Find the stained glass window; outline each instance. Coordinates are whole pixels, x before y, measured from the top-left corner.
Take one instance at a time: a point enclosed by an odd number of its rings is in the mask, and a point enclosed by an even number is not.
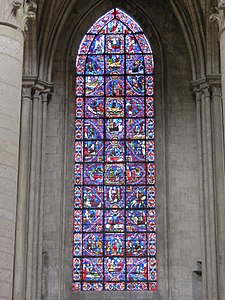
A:
[[[151,48],[140,26],[130,17],[119,9],[112,9],[98,20],[90,29],[84,37],[79,49],[76,66],[75,132],[74,172],[73,273],[73,291],[130,290],[146,290],[155,291],[157,287],[155,189],[154,125],[154,109],[153,96],[154,92],[153,77],[154,64]]]

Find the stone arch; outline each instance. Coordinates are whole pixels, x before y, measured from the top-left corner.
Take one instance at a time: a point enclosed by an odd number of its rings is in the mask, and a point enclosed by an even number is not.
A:
[[[187,110],[195,127],[194,106],[191,100],[192,96],[189,90],[189,84],[192,78],[188,52],[183,40],[182,32],[177,30],[177,23],[173,18],[173,13],[168,3],[164,7],[152,2],[151,10],[145,2],[143,9],[133,3],[121,3],[120,7],[137,20],[151,40],[157,66],[155,75],[156,81],[156,117],[159,121],[156,130],[156,151],[159,158],[156,163],[158,172],[158,190],[157,194],[160,199],[158,206],[158,232],[159,242],[158,246],[159,266],[159,280],[160,288],[159,295],[165,300],[168,296],[169,289],[172,289],[179,280],[178,276],[173,273],[173,265],[184,263],[180,257],[173,254],[171,249],[176,249],[176,242],[174,245],[173,235],[177,234],[174,226],[169,226],[170,219],[174,217],[173,202],[175,198],[175,213],[179,208],[177,193],[183,193],[185,188],[177,184],[178,192],[171,190],[170,184],[173,177],[172,173],[174,169],[170,162],[175,160],[178,164],[178,159],[175,153],[178,151],[179,155],[184,155],[185,138],[181,139],[181,147],[176,142],[177,133],[181,136],[181,132],[185,129],[181,122],[187,122],[185,117]],[[61,31],[54,42],[55,46],[51,48],[50,44],[48,49],[54,51],[46,56],[51,57],[52,63],[47,59],[48,76],[54,83],[55,91],[48,107],[48,117],[49,129],[57,123],[57,131],[52,138],[50,131],[47,138],[48,156],[47,165],[55,165],[49,169],[58,170],[57,181],[57,193],[48,190],[45,196],[45,211],[49,211],[52,204],[51,196],[53,196],[60,211],[54,213],[54,217],[57,221],[57,227],[60,232],[54,240],[50,237],[44,239],[44,251],[50,254],[48,283],[48,294],[54,297],[59,294],[61,298],[70,299],[76,297],[70,292],[71,264],[72,205],[73,193],[73,161],[72,157],[73,149],[73,128],[74,75],[75,55],[84,32],[98,17],[108,10],[110,3],[101,6],[90,4],[94,10],[89,11],[89,7],[77,7],[77,11],[72,10],[63,20],[71,20],[67,24],[61,25]],[[44,235],[49,236],[47,215],[44,221]],[[57,142],[57,149],[51,152],[50,145],[54,138]],[[172,81],[177,81],[179,76],[179,85],[177,89],[171,90]],[[196,249],[193,253],[193,259],[197,260],[199,250],[196,242]],[[196,135],[193,132],[190,138],[194,149]],[[174,113],[181,127],[177,129],[173,118]],[[174,52],[179,61],[177,65],[173,65]],[[52,240],[57,246],[54,250],[48,244]],[[173,139],[178,146],[176,150],[168,151],[168,149],[173,149]],[[185,91],[183,100],[179,94],[180,88]],[[185,165],[188,171],[188,178],[191,178],[192,171]],[[46,180],[47,190],[52,183],[47,178]],[[169,259],[172,259],[172,265],[168,268]],[[57,265],[54,265],[54,257],[58,259]],[[196,218],[192,223],[198,226]],[[162,19],[156,17],[161,13]],[[188,234],[188,230],[186,226],[184,231]],[[73,18],[80,22],[72,22]],[[173,74],[170,79],[169,73]],[[188,204],[181,202],[184,206]],[[147,12],[143,13],[146,7]],[[52,74],[50,70],[52,64]],[[57,166],[55,161],[57,156]]]

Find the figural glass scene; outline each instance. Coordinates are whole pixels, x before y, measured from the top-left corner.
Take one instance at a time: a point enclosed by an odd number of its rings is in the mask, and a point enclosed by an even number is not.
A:
[[[148,290],[153,291],[157,290],[156,231],[155,194],[154,116],[154,91],[153,76],[154,66],[152,50],[141,28],[134,20],[118,8],[111,10],[100,18],[89,30],[82,40],[79,50],[76,63],[75,131],[74,144],[74,207],[73,230],[73,279],[72,290],[77,291],[126,290],[133,291]]]

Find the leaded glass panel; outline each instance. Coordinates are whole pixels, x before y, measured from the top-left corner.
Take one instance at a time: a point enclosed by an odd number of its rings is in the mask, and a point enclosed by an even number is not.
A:
[[[74,182],[73,255],[73,291],[125,290],[134,291],[146,290],[155,291],[157,287],[156,234],[155,189],[154,104],[154,86],[153,79],[154,63],[151,48],[139,25],[130,17],[119,9],[113,9],[100,18],[90,29],[83,39],[78,54],[76,68],[75,129],[74,156]]]

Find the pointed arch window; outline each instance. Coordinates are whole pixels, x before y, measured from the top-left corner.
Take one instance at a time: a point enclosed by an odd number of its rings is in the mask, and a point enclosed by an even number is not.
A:
[[[134,20],[121,10],[116,8],[103,15],[89,30],[82,40],[77,57],[76,68],[75,130],[74,171],[73,274],[73,290],[97,291],[104,290],[152,290],[157,290],[156,245],[155,198],[154,114],[154,108],[153,97],[154,93],[153,78],[154,64],[151,48],[141,28]]]

